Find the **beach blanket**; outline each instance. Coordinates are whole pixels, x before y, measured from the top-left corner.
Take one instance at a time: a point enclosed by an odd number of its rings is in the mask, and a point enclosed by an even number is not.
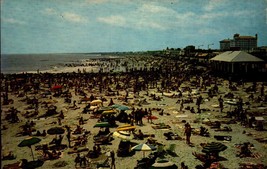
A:
[[[240,168],[238,169],[254,169],[262,168],[266,167],[262,164],[258,164],[247,162],[249,163],[239,163]]]
[[[20,162],[18,162],[11,164],[7,164],[3,166],[3,169],[18,169],[22,168],[18,165],[20,165]]]
[[[168,125],[162,124],[160,125],[158,125],[150,126],[154,129],[170,129],[172,128]]]
[[[258,152],[251,152],[251,155],[246,157],[242,157],[245,158],[254,158],[258,159],[264,156],[260,153]],[[240,152],[240,151],[242,144],[235,144],[235,146],[238,150],[237,154],[241,153]],[[249,147],[250,151],[251,150],[255,148],[252,146]]]
[[[68,151],[68,154],[81,153],[79,152],[89,151],[89,148],[88,148],[84,147],[86,148],[81,148],[74,150],[75,149]]]

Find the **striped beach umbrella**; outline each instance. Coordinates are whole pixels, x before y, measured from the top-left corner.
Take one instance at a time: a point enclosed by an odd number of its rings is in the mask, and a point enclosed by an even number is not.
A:
[[[143,151],[144,154],[143,155],[145,158],[145,152],[148,151],[152,151],[156,150],[156,147],[152,145],[144,143],[140,143],[142,144],[139,144],[131,148],[132,151]]]
[[[219,142],[210,142],[212,143],[208,143],[205,147],[204,145],[202,152],[207,153],[218,153],[227,149],[227,146]]]

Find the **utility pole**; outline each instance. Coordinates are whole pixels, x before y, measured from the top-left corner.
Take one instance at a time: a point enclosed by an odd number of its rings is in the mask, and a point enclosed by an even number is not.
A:
[[[200,45],[199,44],[198,49],[202,46],[205,46],[203,45],[204,44]]]
[[[210,48],[209,47],[215,44],[213,42],[212,44],[208,44],[208,51]]]

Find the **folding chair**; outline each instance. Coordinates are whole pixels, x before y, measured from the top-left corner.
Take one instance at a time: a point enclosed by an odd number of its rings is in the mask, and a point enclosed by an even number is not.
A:
[[[167,147],[166,152],[170,155],[174,157],[177,157],[178,156],[175,151],[176,147],[176,144],[170,144],[168,148]]]

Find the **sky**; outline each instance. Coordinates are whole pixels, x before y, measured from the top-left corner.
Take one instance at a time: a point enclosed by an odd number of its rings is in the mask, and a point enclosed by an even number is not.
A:
[[[8,54],[49,53],[80,53],[103,52],[139,51],[160,50],[168,48],[183,48],[189,45],[193,45],[197,48],[207,49],[209,47],[213,49],[218,49],[220,40],[232,38],[235,33],[242,35],[254,36],[258,33],[258,46],[267,46],[267,0],[1,0],[1,54]]]

